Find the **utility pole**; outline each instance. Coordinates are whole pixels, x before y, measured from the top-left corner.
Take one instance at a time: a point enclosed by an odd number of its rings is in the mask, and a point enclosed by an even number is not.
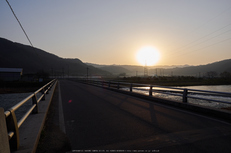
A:
[[[62,68],[62,76],[64,79],[64,68]]]
[[[53,67],[51,70],[53,71],[51,72],[52,78],[54,78]]]
[[[87,81],[88,79],[88,72],[89,68],[87,66]]]
[[[69,64],[68,66],[68,79],[69,77]]]
[[[145,60],[144,73],[144,77],[147,76],[148,76],[148,70],[147,65]]]

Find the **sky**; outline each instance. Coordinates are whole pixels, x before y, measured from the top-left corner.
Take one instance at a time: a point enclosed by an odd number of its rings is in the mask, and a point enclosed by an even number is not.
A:
[[[41,0],[37,1],[25,0],[8,0],[32,43],[34,47],[39,48],[63,58],[78,58],[84,62],[110,65],[114,64],[123,65],[139,65],[136,56],[138,51],[145,46],[152,46],[158,50],[160,57],[156,65],[202,65],[231,58],[231,0],[48,0]],[[30,44],[23,32],[5,0],[0,0],[0,37],[16,42],[28,45]]]

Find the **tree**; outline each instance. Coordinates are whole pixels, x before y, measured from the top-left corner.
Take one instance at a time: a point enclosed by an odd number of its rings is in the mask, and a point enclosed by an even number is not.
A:
[[[126,75],[126,73],[120,73],[119,76],[121,76],[125,77]]]
[[[225,71],[221,73],[220,72],[220,77],[225,78],[230,78],[231,77],[231,73],[229,72]]]
[[[217,76],[218,75],[217,72],[213,71],[210,71],[205,74],[210,78],[213,78]]]
[[[49,73],[46,72],[42,70],[41,70],[37,72],[36,75],[38,78],[44,78],[42,79],[49,78]]]

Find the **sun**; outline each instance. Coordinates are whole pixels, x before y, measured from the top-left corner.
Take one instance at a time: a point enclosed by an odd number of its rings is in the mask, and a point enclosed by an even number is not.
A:
[[[150,66],[154,65],[159,61],[160,57],[159,51],[156,48],[152,47],[147,46],[149,47],[144,47],[139,50],[136,55],[136,58],[138,62],[142,65]]]

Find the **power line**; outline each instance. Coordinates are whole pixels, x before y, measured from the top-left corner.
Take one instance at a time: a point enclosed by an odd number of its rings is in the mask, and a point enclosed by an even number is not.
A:
[[[172,52],[169,54],[168,55],[168,56],[173,55],[180,52],[184,51],[186,49],[194,47],[197,45],[201,44],[207,41],[217,37],[221,35],[229,32],[230,30],[231,32],[231,29],[230,29],[226,31],[216,35],[212,37],[210,37],[207,39],[203,40],[203,38],[205,38],[225,28],[231,25],[231,23],[230,23],[225,26],[216,30],[217,31],[214,31],[204,36],[202,36],[202,37],[191,42],[186,45],[185,45],[178,49],[174,52]],[[202,40],[204,41],[199,41]]]
[[[175,50],[167,55],[167,56],[174,55],[177,53],[179,53],[188,48],[195,47],[195,45],[202,44],[202,43],[212,39],[223,34],[230,31],[230,30],[227,31],[222,33],[222,34],[219,34],[214,37],[208,39],[201,42],[198,42],[199,40],[203,40],[202,39],[207,37],[225,28],[231,25],[231,23],[230,23],[226,25],[225,26],[218,29],[217,30],[210,33],[204,36],[202,36],[202,37],[191,42],[186,45],[182,46],[177,49],[173,49]],[[214,17],[206,21],[201,25],[190,31],[192,32],[206,25],[210,22],[217,18],[228,11],[229,9],[230,11],[231,7],[229,7]],[[193,43],[197,42],[196,44]]]
[[[201,28],[209,23],[223,14],[227,11],[231,9],[231,6],[229,7],[217,15],[212,18],[209,19],[199,26],[192,30],[192,32],[197,30]]]
[[[199,49],[192,51],[184,53],[185,54],[178,55],[178,57],[184,55],[189,54],[193,52],[196,52],[201,50],[212,46],[218,44],[222,43],[226,41],[231,40],[231,38],[227,38],[227,39],[222,40],[218,42],[212,44]]]
[[[9,2],[7,1],[9,0],[6,0],[6,1],[10,8],[14,16],[18,22],[20,26],[27,38],[31,46],[33,47],[33,46],[30,40],[23,27],[16,15],[13,10]]]
[[[193,48],[194,46],[194,48],[201,44],[202,44],[212,39],[217,38],[217,37],[227,33],[231,31],[231,29],[230,29],[226,31],[224,31],[224,32],[209,38],[210,39],[207,39],[203,41],[199,42],[194,45],[190,47],[190,46],[186,48],[185,47],[185,51],[187,49]],[[197,51],[211,46],[219,43],[224,42],[224,40],[223,40],[221,41],[220,41],[217,43],[210,44],[209,46],[203,47],[201,49],[195,50]],[[180,53],[180,57],[182,55],[189,54],[187,53],[183,54],[185,53],[181,54]],[[183,50],[179,51],[176,53],[179,53],[183,51]],[[230,39],[225,39],[225,41],[231,39],[229,38]]]
[[[208,41],[212,39],[227,33],[231,31],[231,29],[230,29],[226,31],[224,31],[224,32],[209,38],[210,39],[207,39],[201,42],[199,42],[195,45],[198,45]],[[194,47],[193,45],[192,47]]]

